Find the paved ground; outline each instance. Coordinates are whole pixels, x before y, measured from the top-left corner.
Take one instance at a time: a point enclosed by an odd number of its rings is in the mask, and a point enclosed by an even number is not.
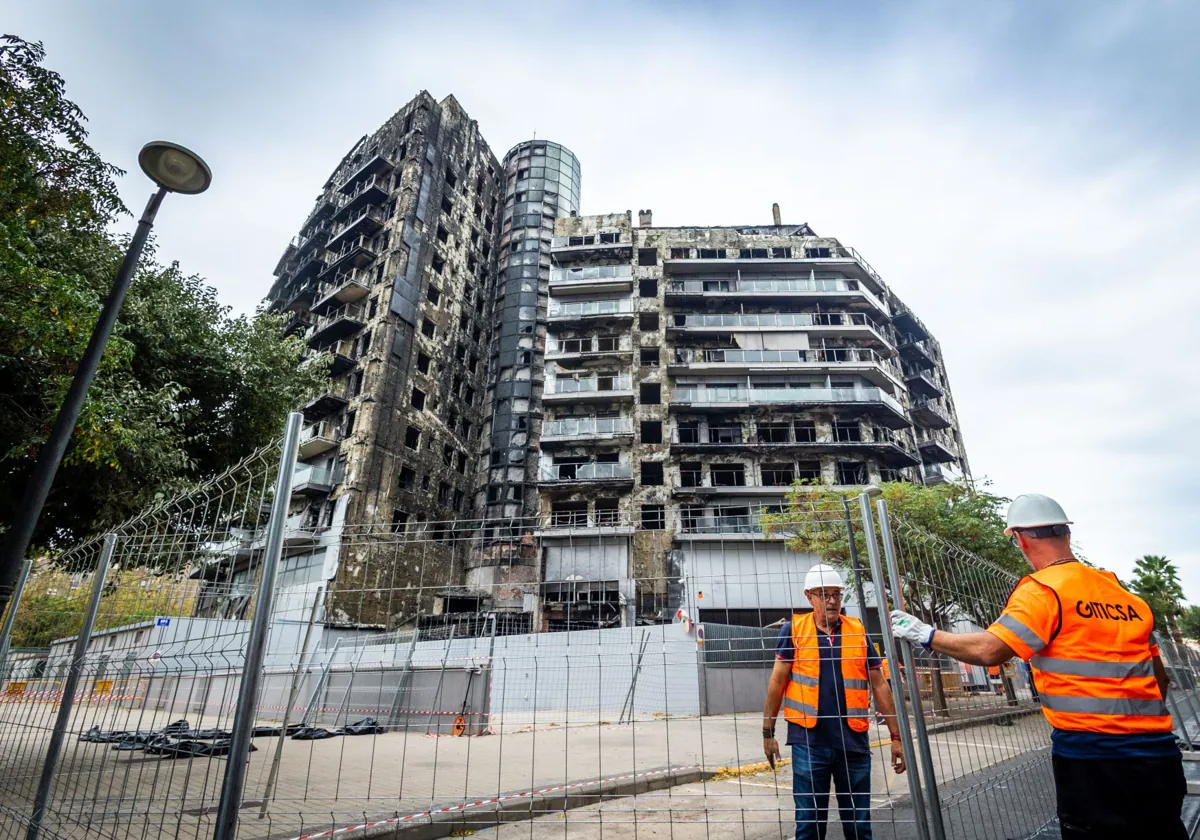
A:
[[[579,781],[657,771],[667,767],[733,768],[762,759],[759,715],[749,714],[732,718],[645,719],[630,724],[535,728],[517,725],[490,736],[460,739],[399,733],[308,742],[285,741],[279,784],[262,820],[257,806],[243,808],[241,837],[286,838],[440,806]],[[64,753],[52,804],[52,824],[63,837],[210,837],[225,759],[170,760],[114,750],[107,744],[80,743],[72,736]],[[594,810],[594,824],[581,823],[588,808],[556,817],[559,832],[572,826],[608,833],[608,818],[626,823],[636,835],[673,836],[676,823],[719,836],[767,837],[790,831],[789,775],[747,777],[683,787],[659,794],[608,802]],[[933,736],[933,757],[941,778],[977,779],[981,772],[1045,748],[1046,728],[1039,716],[1023,718],[1010,727],[987,725]],[[53,712],[49,704],[0,704],[0,806],[28,813]],[[902,837],[908,788],[905,779],[893,775],[877,749],[873,781],[881,823],[899,822],[895,837]],[[70,725],[76,735],[96,723],[104,729],[153,729],[170,722],[165,715],[85,705]],[[246,798],[252,802],[263,796],[276,738],[259,738],[250,760]],[[963,793],[963,803],[984,802],[987,783],[978,780]],[[541,820],[501,830],[542,831],[549,820]],[[192,719],[193,726],[229,725],[227,720]],[[874,736],[887,740],[881,728]]]

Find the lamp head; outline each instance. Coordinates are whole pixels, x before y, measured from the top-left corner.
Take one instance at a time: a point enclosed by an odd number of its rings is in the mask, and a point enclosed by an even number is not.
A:
[[[206,163],[195,153],[180,145],[164,141],[155,141],[144,145],[138,156],[139,164],[147,176],[160,186],[170,191],[185,194],[197,194],[207,190],[212,180],[211,171]]]
[[[882,493],[882,489],[877,485],[872,484],[863,487],[861,493],[869,497],[879,497]]]

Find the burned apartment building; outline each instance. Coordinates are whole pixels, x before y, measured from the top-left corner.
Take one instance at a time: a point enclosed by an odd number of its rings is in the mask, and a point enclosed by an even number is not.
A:
[[[302,408],[305,418],[292,514],[320,545],[290,551],[286,564],[308,569],[306,585],[327,585],[326,620],[387,627],[410,623],[418,612],[429,612],[436,588],[461,586],[467,573],[465,551],[446,533],[452,522],[471,516],[477,479],[477,454],[491,406],[486,403],[501,167],[474,123],[451,95],[439,102],[423,91],[372,134],[358,140],[323,185],[312,211],[280,260],[268,299],[271,310],[287,313],[286,329],[302,331],[310,349],[332,355],[332,375],[327,390]],[[431,540],[407,546],[387,537],[411,529],[430,529]]]
[[[938,482],[970,476],[938,343],[863,258],[833,238],[820,237],[807,225],[657,228],[644,210],[634,226],[631,213],[568,218],[556,222],[546,318],[545,372],[539,465],[544,552],[543,610],[555,620],[607,611],[609,621],[663,620],[681,605],[701,620],[762,625],[804,603],[801,580],[812,559],[788,552],[782,540],[766,538],[757,523],[760,513],[781,510],[787,493],[797,481],[844,489],[884,481]]]
[[[279,262],[268,305],[333,361],[329,388],[306,406],[285,566],[299,603],[323,585],[326,622],[393,628],[438,618],[477,628],[480,614],[503,615],[509,633],[669,621],[681,606],[701,620],[762,625],[803,603],[799,582],[811,561],[761,533],[758,516],[781,506],[795,481],[847,488],[878,481],[937,482],[970,478],[939,345],[922,323],[855,251],[803,224],[655,228],[650,211],[581,216],[581,163],[567,148],[544,139],[520,142],[499,162],[453,96],[438,102],[423,92],[373,134],[358,140],[324,185],[308,219]]]

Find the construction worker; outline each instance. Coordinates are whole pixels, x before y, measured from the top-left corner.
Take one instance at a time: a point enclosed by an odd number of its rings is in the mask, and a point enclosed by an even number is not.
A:
[[[869,685],[891,736],[891,761],[896,773],[905,771],[892,697],[881,667],[880,657],[868,640],[863,624],[857,619],[841,614],[844,585],[839,572],[830,566],[817,563],[805,576],[805,593],[813,612],[795,615],[781,629],[777,642],[776,661],[768,686],[763,719],[764,752],[772,768],[781,756],[774,728],[782,704],[791,750],[797,840],[825,838],[831,780],[835,785],[844,838],[848,840],[871,840],[870,795]]]
[[[1059,504],[1044,495],[1030,494],[1017,497],[1009,506],[1006,533],[1035,570],[1016,585],[1001,616],[986,631],[960,634],[938,630],[899,609],[890,614],[895,636],[974,665],[995,666],[1017,656],[1029,663],[1045,717],[1052,727],[1052,761],[1057,793],[1057,808],[1063,840],[1122,838],[1187,839],[1180,812],[1186,788],[1180,752],[1165,701],[1168,678],[1151,636],[1154,618],[1145,601],[1123,588],[1112,573],[1091,568],[1076,560],[1070,547],[1070,521]]]

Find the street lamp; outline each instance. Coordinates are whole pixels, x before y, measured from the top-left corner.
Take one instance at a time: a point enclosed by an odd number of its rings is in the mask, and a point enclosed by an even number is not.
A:
[[[144,146],[137,157],[143,172],[159,186],[145,208],[91,336],[48,438],[41,450],[31,478],[8,530],[0,554],[0,616],[4,613],[43,506],[74,429],[81,409],[113,329],[160,204],[167,193],[197,194],[206,190],[211,182],[211,170],[200,157],[183,146],[163,141],[155,141]]]

